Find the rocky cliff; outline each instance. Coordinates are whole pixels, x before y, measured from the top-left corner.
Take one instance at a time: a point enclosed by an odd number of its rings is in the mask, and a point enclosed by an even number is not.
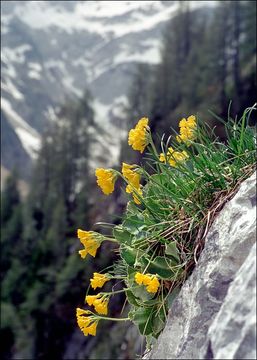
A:
[[[144,356],[148,359],[256,359],[256,219],[256,173],[243,182],[234,198],[227,203],[214,222],[207,236],[205,247],[192,274],[183,286],[178,296],[172,305],[166,326],[150,353]]]

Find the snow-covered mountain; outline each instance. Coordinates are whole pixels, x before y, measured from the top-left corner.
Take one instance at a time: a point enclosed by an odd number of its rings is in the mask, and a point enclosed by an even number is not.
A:
[[[118,116],[122,117],[122,107],[126,102],[126,95],[135,63],[146,62],[154,65],[160,61],[160,39],[165,24],[174,14],[178,6],[178,1],[1,1],[1,31],[2,49],[1,66],[2,120],[2,165],[9,169],[18,164],[22,177],[26,176],[29,172],[31,161],[35,157],[40,144],[40,135],[47,121],[54,117],[55,110],[67,97],[80,97],[86,87],[90,90],[94,98],[94,107],[96,114],[96,120],[109,134],[120,133],[112,119]],[[119,141],[110,136],[109,140],[112,162],[116,160]]]

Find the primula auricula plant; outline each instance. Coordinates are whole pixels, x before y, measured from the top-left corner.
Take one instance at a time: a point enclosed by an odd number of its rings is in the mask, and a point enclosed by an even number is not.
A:
[[[96,295],[87,295],[84,302],[95,311],[77,308],[77,322],[84,335],[96,335],[97,324],[101,320],[126,321],[131,319],[138,327],[140,332],[147,337],[149,343],[160,334],[165,324],[168,310],[183,283],[190,273],[203,247],[205,237],[215,215],[235,192],[239,184],[254,171],[256,154],[254,129],[248,126],[251,115],[256,109],[256,105],[245,110],[241,119],[237,121],[230,118],[224,123],[227,139],[225,143],[215,137],[213,129],[202,123],[193,115],[179,121],[179,133],[169,137],[166,143],[161,141],[162,152],[157,152],[152,136],[148,118],[142,118],[128,134],[128,142],[135,151],[148,151],[147,166],[152,170],[150,175],[142,165],[122,163],[120,172],[113,169],[96,169],[97,183],[105,195],[109,195],[114,191],[117,178],[123,179],[129,199],[122,223],[113,227],[113,237],[107,236],[91,231],[78,230],[78,237],[84,247],[79,253],[83,259],[88,254],[95,257],[103,241],[113,241],[119,244],[120,261],[114,264],[111,271],[107,273],[94,273],[90,283],[93,289],[101,288],[112,279],[123,280],[124,289],[110,292],[100,292]],[[111,296],[124,291],[131,307],[127,318],[108,318],[108,306]]]

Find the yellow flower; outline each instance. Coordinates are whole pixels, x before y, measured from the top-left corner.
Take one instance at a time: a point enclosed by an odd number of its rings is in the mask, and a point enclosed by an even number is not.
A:
[[[131,145],[134,150],[139,150],[142,154],[145,148],[149,143],[148,134],[148,118],[144,117],[138,121],[138,122],[134,129],[130,129],[128,139],[128,144]]]
[[[185,144],[190,145],[190,141],[195,139],[195,132],[197,125],[196,121],[196,117],[193,115],[192,115],[187,118],[187,121],[184,117],[179,123],[180,130],[180,134],[176,136],[177,141],[187,143]]]
[[[124,163],[122,165],[122,173],[124,177],[128,182],[128,184],[126,188],[126,192],[128,193],[132,193],[133,197],[134,200],[136,204],[141,204],[140,199],[139,201],[138,195],[142,195],[142,191],[140,185],[140,174],[134,169],[138,166],[136,165],[131,165]]]
[[[141,204],[139,197],[138,199],[138,194],[141,195],[142,195],[142,191],[140,187],[140,184],[138,188],[134,188],[132,185],[128,184],[126,188],[126,192],[128,193],[132,193],[133,198],[135,203],[139,205],[140,204]]]
[[[166,163],[166,158],[169,160],[169,158],[170,158],[174,151],[172,147],[170,147],[169,146],[167,155],[165,158],[165,154],[163,153],[160,154],[159,159],[160,161]]]
[[[96,311],[98,314],[107,315],[108,311],[108,305],[109,299],[103,298],[99,299],[97,299],[94,303],[94,307]]]
[[[136,283],[140,285],[144,284],[145,278],[147,276],[141,273],[137,272],[135,275],[135,279]]]
[[[166,159],[164,153],[160,153],[159,160],[162,162],[166,163]]]
[[[76,316],[79,317],[82,315],[86,315],[92,313],[90,311],[79,308],[77,308],[76,311]]]
[[[188,158],[188,154],[184,151],[180,152],[176,151],[171,147],[169,147],[168,150],[166,157],[165,157],[164,153],[161,153],[159,159],[161,162],[165,162],[166,164],[166,159],[167,159],[170,165],[174,167],[176,167],[177,166],[179,162],[183,162],[184,161]]]
[[[104,295],[99,294],[97,295],[90,295],[86,296],[86,300],[87,304],[91,306],[92,305],[94,306],[95,310],[98,314],[107,315],[108,311],[108,306],[109,298]]]
[[[187,120],[184,118],[180,120],[179,125],[180,128],[187,127]]]
[[[149,283],[146,288],[146,290],[150,293],[156,293],[160,285],[159,280],[158,281],[157,277],[153,277],[149,282]]]
[[[193,115],[192,115],[188,117],[187,120],[187,125],[192,128],[196,128],[196,117]]]
[[[83,245],[84,245],[85,249],[79,251],[79,255],[80,254],[82,258],[85,258],[87,254],[89,254],[94,257],[95,257],[97,250],[100,246],[102,241],[103,241],[103,237],[102,235],[92,231],[86,231],[79,229],[77,231],[77,235]]]
[[[192,115],[187,118],[188,119],[183,118],[179,123],[179,127],[182,128],[187,127],[192,129],[196,128],[196,117],[193,115]]]
[[[95,174],[97,178],[97,183],[98,185],[101,189],[104,194],[107,195],[111,194],[114,190],[114,187],[116,179],[116,175],[114,171],[115,170],[109,169],[98,168],[95,170]]]
[[[101,288],[108,280],[109,282],[109,278],[104,274],[96,273],[97,272],[93,273],[93,278],[91,279],[90,280],[91,285],[93,289],[96,289],[97,287]]]
[[[131,165],[124,163],[122,165],[122,173],[126,180],[136,188],[138,188],[140,184],[140,174],[134,169],[138,166],[136,165]]]
[[[149,274],[142,274],[138,272],[135,275],[135,280],[137,284],[146,286],[146,290],[150,293],[156,293],[160,285],[158,278],[156,276]]]
[[[95,319],[94,316],[83,316],[86,315],[91,314],[91,312],[87,310],[83,310],[83,309],[78,308],[76,309],[76,313],[77,321],[78,325],[85,336],[90,335],[95,336],[96,334],[96,329],[98,322],[99,321]]]
[[[96,295],[87,295],[85,299],[85,301],[86,301],[89,306],[90,304],[90,306],[94,304],[94,303],[99,297],[100,296],[102,295],[98,294]]]
[[[169,159],[169,164],[174,167],[175,167],[179,164],[178,163],[185,161],[188,157],[188,153],[187,155],[186,151],[178,152],[179,151],[174,151]]]

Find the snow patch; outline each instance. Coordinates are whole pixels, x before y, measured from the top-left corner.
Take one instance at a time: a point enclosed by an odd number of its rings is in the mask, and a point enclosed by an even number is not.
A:
[[[24,63],[26,58],[25,57],[25,53],[33,48],[28,44],[24,44],[14,48],[4,47],[2,47],[2,51],[3,57],[5,60],[5,62]]]
[[[39,72],[43,71],[42,70],[42,66],[38,63],[34,62],[29,62],[28,65],[28,67],[32,70]]]
[[[104,104],[98,100],[99,99],[94,98],[92,106],[94,110],[95,114],[95,122],[99,124],[100,126],[106,130],[109,128],[109,112],[111,108],[112,105],[108,104]]]
[[[3,35],[8,33],[9,31],[9,25],[10,19],[13,17],[10,15],[5,15],[1,14],[1,34]]]
[[[47,119],[53,122],[56,122],[58,119],[56,113],[56,112],[53,106],[48,106],[46,112],[45,110],[45,114],[47,118]]]
[[[93,108],[95,112],[95,120],[101,127],[104,131],[104,135],[94,134],[94,136],[97,140],[93,146],[92,146],[91,150],[95,160],[89,164],[95,167],[97,162],[97,166],[112,166],[118,164],[119,160],[120,149],[121,141],[124,137],[124,131],[118,128],[110,122],[110,118],[109,113],[113,111],[113,105],[107,105],[100,102],[99,100],[95,99],[93,103]],[[115,99],[114,103],[117,108],[123,104],[126,104],[127,100],[125,96],[121,96]],[[105,154],[104,162],[100,159],[103,158],[103,154]],[[95,134],[95,129],[90,130]],[[109,152],[109,156],[106,156],[108,154]],[[105,160],[108,158],[110,160]]]
[[[115,99],[112,106],[112,115],[118,118],[122,119],[126,117],[124,113],[124,109],[127,105],[128,107],[128,100],[127,96],[123,95],[120,96],[116,98]]]
[[[28,72],[28,77],[29,77],[33,79],[40,80],[41,78],[40,72],[39,74],[37,71],[31,70]]]
[[[103,18],[112,18],[116,16],[120,16],[132,11],[142,8],[142,6],[153,5],[157,2],[155,1],[118,1],[120,2],[114,1],[87,1],[86,3],[82,2],[78,3],[76,7],[76,11],[88,17]]]
[[[37,153],[40,147],[40,140],[37,138],[36,138],[30,133],[26,130],[22,128],[16,128],[15,130],[25,150],[32,159],[36,159],[37,157]]]
[[[104,38],[110,40],[110,36],[120,37],[132,32],[136,32],[150,29],[160,22],[168,20],[172,12],[176,10],[178,6],[176,2],[171,2],[169,7],[164,6],[158,1],[92,1],[78,2],[75,7],[72,16],[68,10],[59,8],[58,11],[54,7],[48,6],[47,1],[28,2],[15,8],[15,14],[24,22],[31,27],[35,29],[46,29],[55,26],[68,33],[72,33],[79,30],[90,31],[98,34]],[[143,10],[150,7],[154,10],[150,13],[145,13],[135,17],[135,11]],[[124,22],[115,21],[116,17],[127,15],[126,26],[124,26]],[[106,22],[102,20],[105,18],[113,18],[113,22]]]
[[[67,70],[64,63],[62,61],[56,60],[50,60],[46,62],[45,61],[45,66],[47,69],[51,69],[52,68],[57,67],[61,73],[60,79],[59,79],[67,90],[70,92],[71,92],[77,96],[80,97],[83,95],[83,91],[74,86],[73,81],[74,83],[74,80]],[[56,81],[56,78],[55,80],[51,74],[50,76],[52,80],[52,81]]]
[[[33,79],[40,80],[41,78],[41,74],[40,74],[42,70],[42,66],[38,63],[34,62],[30,62],[29,64],[28,62],[28,69],[29,67],[28,76],[29,77]]]
[[[20,140],[24,149],[32,159],[35,158],[40,147],[40,136],[37,131],[33,128],[23,119],[14,111],[9,101],[1,97],[1,109],[5,112],[8,119]]]
[[[157,64],[160,62],[161,58],[160,51],[158,47],[152,47],[147,50],[141,53],[136,53],[132,54],[128,52],[122,52],[120,53],[114,58],[113,63],[114,65],[118,65],[122,63],[129,62],[141,62],[151,64]]]
[[[19,101],[23,100],[24,98],[23,94],[17,89],[13,83],[10,78],[7,77],[5,80],[5,83],[1,81],[1,89],[7,92],[14,98]]]

